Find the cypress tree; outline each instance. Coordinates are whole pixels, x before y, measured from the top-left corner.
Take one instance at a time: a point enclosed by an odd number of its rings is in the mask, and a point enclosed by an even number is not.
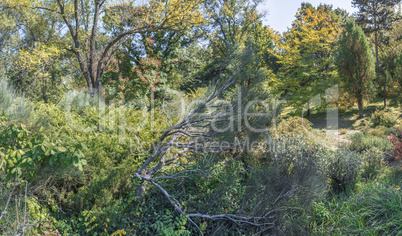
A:
[[[340,77],[341,87],[350,94],[357,100],[359,111],[359,118],[363,118],[363,100],[371,96],[374,87],[373,83],[375,76],[375,64],[372,51],[362,28],[355,24],[355,20],[349,20],[346,24],[339,40],[336,56],[336,63]]]
[[[380,34],[382,30],[390,30],[392,26],[392,22],[398,18],[395,12],[395,7],[398,3],[400,4],[402,0],[352,0],[352,5],[359,9],[355,16],[359,25],[363,28],[363,30],[366,34],[370,34],[374,33],[375,58],[376,60],[376,73],[383,72],[385,78],[384,83],[384,107],[386,107],[386,76],[384,70],[380,67],[379,58],[379,40]]]

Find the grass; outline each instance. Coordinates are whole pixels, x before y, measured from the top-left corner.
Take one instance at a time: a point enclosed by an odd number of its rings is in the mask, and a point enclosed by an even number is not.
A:
[[[356,190],[343,195],[325,199],[314,204],[311,214],[310,228],[312,232],[334,235],[402,235],[402,202],[401,187],[395,183],[397,182],[401,183],[401,175],[397,176],[394,172],[384,169],[384,176],[377,180],[368,182],[360,181]]]
[[[364,106],[364,113],[365,117],[361,119],[358,119],[358,108],[356,105],[344,111],[339,111],[338,128],[341,129],[360,129],[372,114],[377,110],[383,109],[383,102],[381,98],[379,98],[374,101]],[[313,123],[313,128],[322,129],[327,127],[327,112],[318,112],[312,111],[310,116],[306,117],[309,121]],[[402,115],[402,110],[398,103],[398,98],[389,98],[387,101],[387,109],[390,109],[390,113],[391,112],[398,116]],[[284,113],[285,117],[292,113],[292,109],[286,108]]]

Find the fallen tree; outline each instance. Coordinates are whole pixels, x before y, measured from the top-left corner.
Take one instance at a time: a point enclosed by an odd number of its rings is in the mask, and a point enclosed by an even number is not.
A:
[[[255,93],[254,87],[260,87],[258,73],[254,73],[253,78],[254,84],[250,85],[250,72],[246,64],[240,64],[244,60],[239,60],[228,78],[222,82],[218,81],[207,96],[196,101],[186,117],[173,125],[170,117],[164,106],[162,108],[170,125],[161,135],[153,151],[138,170],[132,175],[142,181],[136,188],[136,196],[142,200],[148,183],[157,188],[178,213],[187,216],[189,221],[203,234],[195,220],[201,218],[215,221],[220,220],[229,221],[238,226],[252,226],[258,229],[258,234],[266,231],[274,227],[279,212],[289,208],[275,205],[278,201],[294,197],[295,192],[302,186],[295,185],[290,188],[284,189],[269,203],[263,200],[264,196],[259,196],[256,206],[250,207],[249,212],[242,210],[236,213],[229,213],[213,214],[197,212],[186,212],[181,204],[159,181],[164,180],[171,180],[178,181],[193,174],[197,174],[207,177],[209,174],[207,168],[213,159],[223,155],[231,156],[236,161],[236,156],[247,155],[246,144],[250,142],[250,137],[257,145],[262,137],[266,137],[267,133],[266,127],[271,121],[275,114],[267,112],[271,104],[269,99],[262,100],[261,94]],[[184,166],[183,170],[168,174],[164,170],[172,166],[180,166]],[[190,169],[188,163],[202,162],[199,168]],[[228,98],[226,93],[225,99],[221,99],[229,89],[236,92]],[[204,158],[194,158],[200,153],[204,153]],[[252,55],[249,51],[246,55]],[[247,151],[252,151],[252,147]]]

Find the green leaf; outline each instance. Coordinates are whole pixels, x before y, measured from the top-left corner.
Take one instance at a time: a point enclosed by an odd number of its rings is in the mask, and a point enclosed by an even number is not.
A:
[[[88,149],[88,147],[83,143],[81,143],[81,145],[84,149]]]
[[[60,146],[56,149],[61,152],[65,152],[68,150],[64,147]]]
[[[46,156],[49,156],[51,152],[51,149],[47,149],[45,153]]]
[[[83,171],[83,168],[80,162],[78,164],[78,169],[81,171]]]
[[[75,155],[72,157],[73,164],[74,163],[79,163],[79,157]]]
[[[11,160],[7,160],[7,162],[8,166],[12,168],[13,166],[14,168],[14,164]]]
[[[54,164],[55,158],[53,155],[49,160],[49,164],[52,165]]]

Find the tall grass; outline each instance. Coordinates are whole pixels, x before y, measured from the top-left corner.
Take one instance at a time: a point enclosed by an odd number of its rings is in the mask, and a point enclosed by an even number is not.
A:
[[[337,235],[400,235],[402,231],[402,197],[400,184],[402,179],[402,171],[398,168],[384,168],[382,171],[383,174],[374,181],[362,181],[357,184],[357,189],[349,193],[331,197],[314,203],[310,220],[310,230],[315,233]]]

